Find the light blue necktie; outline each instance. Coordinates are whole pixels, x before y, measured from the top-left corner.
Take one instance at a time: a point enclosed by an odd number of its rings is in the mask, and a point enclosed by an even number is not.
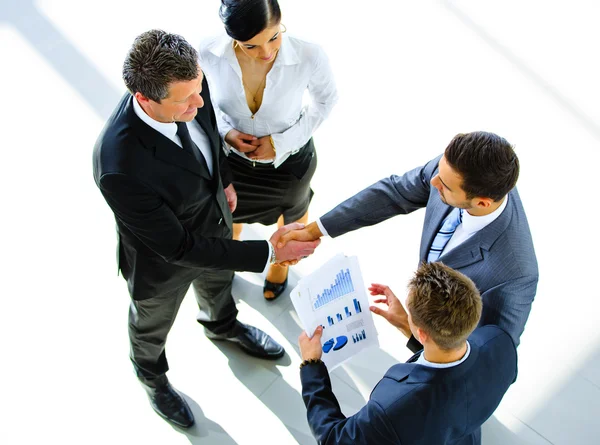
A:
[[[429,263],[437,261],[441,255],[445,247],[453,235],[457,227],[462,221],[462,213],[460,208],[454,208],[446,218],[443,223],[439,231],[435,237],[429,252],[427,260]]]

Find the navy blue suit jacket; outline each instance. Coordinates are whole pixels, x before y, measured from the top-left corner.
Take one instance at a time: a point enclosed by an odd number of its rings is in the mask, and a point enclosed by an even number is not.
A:
[[[480,325],[494,324],[509,333],[517,346],[530,312],[536,292],[538,280],[538,267],[528,222],[517,190],[513,189],[508,195],[507,206],[498,218],[464,242],[440,257],[439,261],[469,277],[475,283],[481,294],[483,302],[483,310]],[[418,262],[425,262],[432,243],[444,219],[452,209],[442,201],[436,188],[429,183],[438,171],[439,156],[423,166],[410,171],[401,176],[392,176],[376,183],[340,204],[321,218],[321,222],[330,236],[336,237],[353,230],[376,224],[397,215],[410,213],[421,208],[426,209]],[[414,352],[420,349],[419,345],[411,348]]]
[[[339,404],[332,391],[327,369],[324,364],[308,365],[301,368],[302,394],[307,410],[308,423],[319,444],[328,445],[387,445],[391,444],[414,445],[472,445],[481,443],[481,426],[493,413],[517,374],[517,358],[516,349],[509,335],[495,326],[485,326],[475,330],[469,338],[471,352],[467,359],[457,366],[439,369],[410,363],[416,356],[406,363],[392,366],[374,389],[367,404],[356,414],[347,418],[342,414]]]

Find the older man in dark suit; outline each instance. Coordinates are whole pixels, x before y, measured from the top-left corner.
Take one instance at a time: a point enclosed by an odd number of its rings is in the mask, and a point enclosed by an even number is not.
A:
[[[321,341],[322,327],[310,340],[304,332],[300,337],[302,394],[306,406],[309,425],[320,445],[479,445],[481,441],[481,426],[493,413],[517,374],[517,359],[516,348],[509,335],[498,327],[490,325],[476,329],[482,310],[481,297],[473,282],[462,274],[438,262],[422,264],[410,283],[407,300],[409,329],[424,346],[423,351],[415,355],[406,363],[391,367],[374,389],[367,404],[353,416],[345,418],[333,393],[327,369],[320,359],[322,355]],[[370,290],[373,295],[384,295],[383,301],[398,300],[388,287],[374,284]]]
[[[524,209],[515,186],[519,175],[519,161],[510,144],[503,137],[487,132],[474,132],[455,136],[442,155],[422,166],[399,176],[392,176],[376,183],[350,198],[302,230],[291,232],[283,236],[278,245],[283,245],[288,239],[315,240],[324,235],[335,237],[362,227],[373,225],[395,216],[409,213],[421,208],[426,208],[419,258],[419,262],[439,261],[461,272],[474,281],[482,295],[483,309],[480,325],[494,324],[506,331],[518,345],[536,293],[538,278],[538,267],[530,231]],[[385,317],[405,333],[409,332],[407,317],[401,305],[389,312],[373,307],[374,312]],[[412,337],[407,346],[415,353],[422,346]]]
[[[180,36],[156,30],[141,34],[135,41],[124,62],[123,77],[129,91],[120,101],[97,141],[93,156],[95,181],[115,215],[117,224],[119,268],[127,282],[131,298],[129,321],[131,359],[157,413],[178,426],[189,427],[194,423],[193,415],[185,402],[170,385],[165,375],[168,369],[165,351],[166,338],[185,295],[192,284],[200,310],[196,319],[204,326],[208,338],[235,342],[246,354],[274,360],[284,355],[284,349],[260,329],[239,323],[231,289],[234,271],[262,272],[270,263],[299,259],[312,253],[318,244],[301,242],[281,248],[273,246],[282,234],[301,225],[290,225],[277,231],[269,241],[232,241],[232,214],[236,206],[236,196],[224,157],[206,80],[198,64],[197,52]]]

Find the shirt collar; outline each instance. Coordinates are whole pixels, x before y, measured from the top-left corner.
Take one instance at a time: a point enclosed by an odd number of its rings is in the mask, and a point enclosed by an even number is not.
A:
[[[467,340],[467,349],[463,357],[457,361],[449,363],[436,363],[430,362],[424,358],[424,354],[423,351],[415,362],[415,364],[436,368],[447,368],[459,365],[463,362],[469,357],[471,349],[469,342]]]
[[[500,216],[506,207],[509,198],[508,193],[502,203],[496,210],[491,213],[487,215],[481,216],[475,216],[471,215],[466,211],[462,210],[462,222],[463,230],[468,234],[472,234],[478,232],[491,223]]]
[[[177,132],[177,126],[174,122],[168,123],[159,122],[150,117],[146,113],[142,108],[135,97],[132,97],[133,104],[133,108],[136,115],[145,123],[149,126],[165,136],[170,139],[173,140]]]

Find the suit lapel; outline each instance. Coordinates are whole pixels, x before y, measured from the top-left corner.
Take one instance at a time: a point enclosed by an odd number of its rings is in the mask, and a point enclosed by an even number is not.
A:
[[[459,269],[470,265],[479,261],[483,260],[483,255],[481,249],[480,236],[479,232],[460,245],[453,249],[448,253],[440,256],[439,261],[454,269]]]
[[[175,144],[162,135],[158,135],[162,137],[161,141],[159,137],[155,142],[155,157],[169,163],[174,164],[204,178],[210,182],[212,179],[204,163],[200,163],[195,157]]]
[[[442,255],[439,260],[448,266],[457,269],[463,268],[484,259],[483,251],[489,251],[502,233],[504,233],[511,221],[514,209],[514,196],[512,190],[508,197],[509,200],[505,209],[494,221],[476,233],[469,239],[446,254]]]
[[[143,122],[135,113],[132,103],[133,97],[128,94],[128,102],[125,109],[127,119],[144,146],[151,149],[155,149],[155,157],[163,161],[177,166],[187,170],[210,181],[211,178],[205,166],[199,163],[192,154],[187,152],[169,139]]]

